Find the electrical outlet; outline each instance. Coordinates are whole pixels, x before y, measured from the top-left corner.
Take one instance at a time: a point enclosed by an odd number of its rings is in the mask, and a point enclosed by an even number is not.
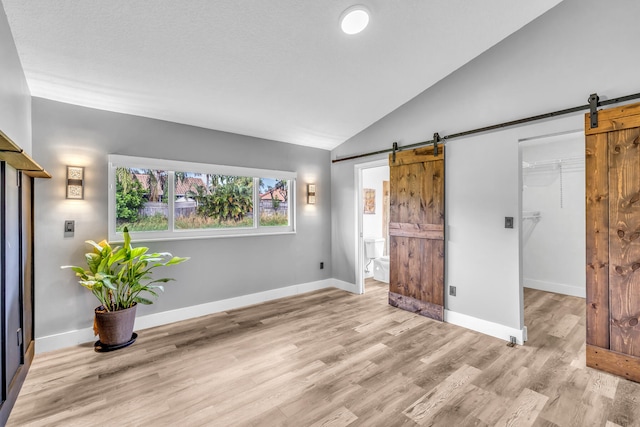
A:
[[[456,286],[451,286],[450,284],[449,289],[449,295],[452,296],[456,296]]]
[[[505,217],[505,228],[509,228],[513,229],[514,227],[514,218],[512,217]]]
[[[320,262],[320,269],[324,269],[324,262]]]

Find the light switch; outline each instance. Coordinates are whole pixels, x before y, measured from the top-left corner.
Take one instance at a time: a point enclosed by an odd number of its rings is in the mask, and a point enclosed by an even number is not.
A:
[[[505,217],[505,228],[509,228],[513,229],[514,227],[514,218],[512,217]]]

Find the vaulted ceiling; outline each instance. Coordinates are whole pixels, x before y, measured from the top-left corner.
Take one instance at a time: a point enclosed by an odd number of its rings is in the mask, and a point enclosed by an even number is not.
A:
[[[403,104],[560,2],[562,0],[401,0],[328,0],[165,0],[143,1],[119,0],[2,0],[32,95],[69,103],[326,149],[332,149]],[[370,25],[359,35],[346,35],[340,31],[339,19],[343,11],[354,4],[363,4],[371,11]]]

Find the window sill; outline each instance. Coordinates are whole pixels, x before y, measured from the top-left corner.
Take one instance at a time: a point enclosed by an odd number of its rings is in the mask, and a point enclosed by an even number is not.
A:
[[[187,234],[181,234],[178,232],[171,236],[154,236],[144,237],[146,236],[130,233],[132,242],[152,242],[173,241],[192,240],[211,239],[232,238],[249,237],[283,235],[295,235],[297,231],[278,231],[267,233],[263,232],[259,233],[252,232],[242,233],[206,235],[198,234],[199,235]],[[124,239],[119,235],[117,239],[109,239],[109,243],[123,243]]]

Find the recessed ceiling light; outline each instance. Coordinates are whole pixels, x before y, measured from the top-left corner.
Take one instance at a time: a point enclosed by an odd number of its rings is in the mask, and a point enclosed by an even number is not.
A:
[[[340,25],[343,32],[350,35],[359,33],[365,29],[369,22],[369,12],[367,8],[361,5],[355,5],[345,10],[342,14],[340,20]]]

